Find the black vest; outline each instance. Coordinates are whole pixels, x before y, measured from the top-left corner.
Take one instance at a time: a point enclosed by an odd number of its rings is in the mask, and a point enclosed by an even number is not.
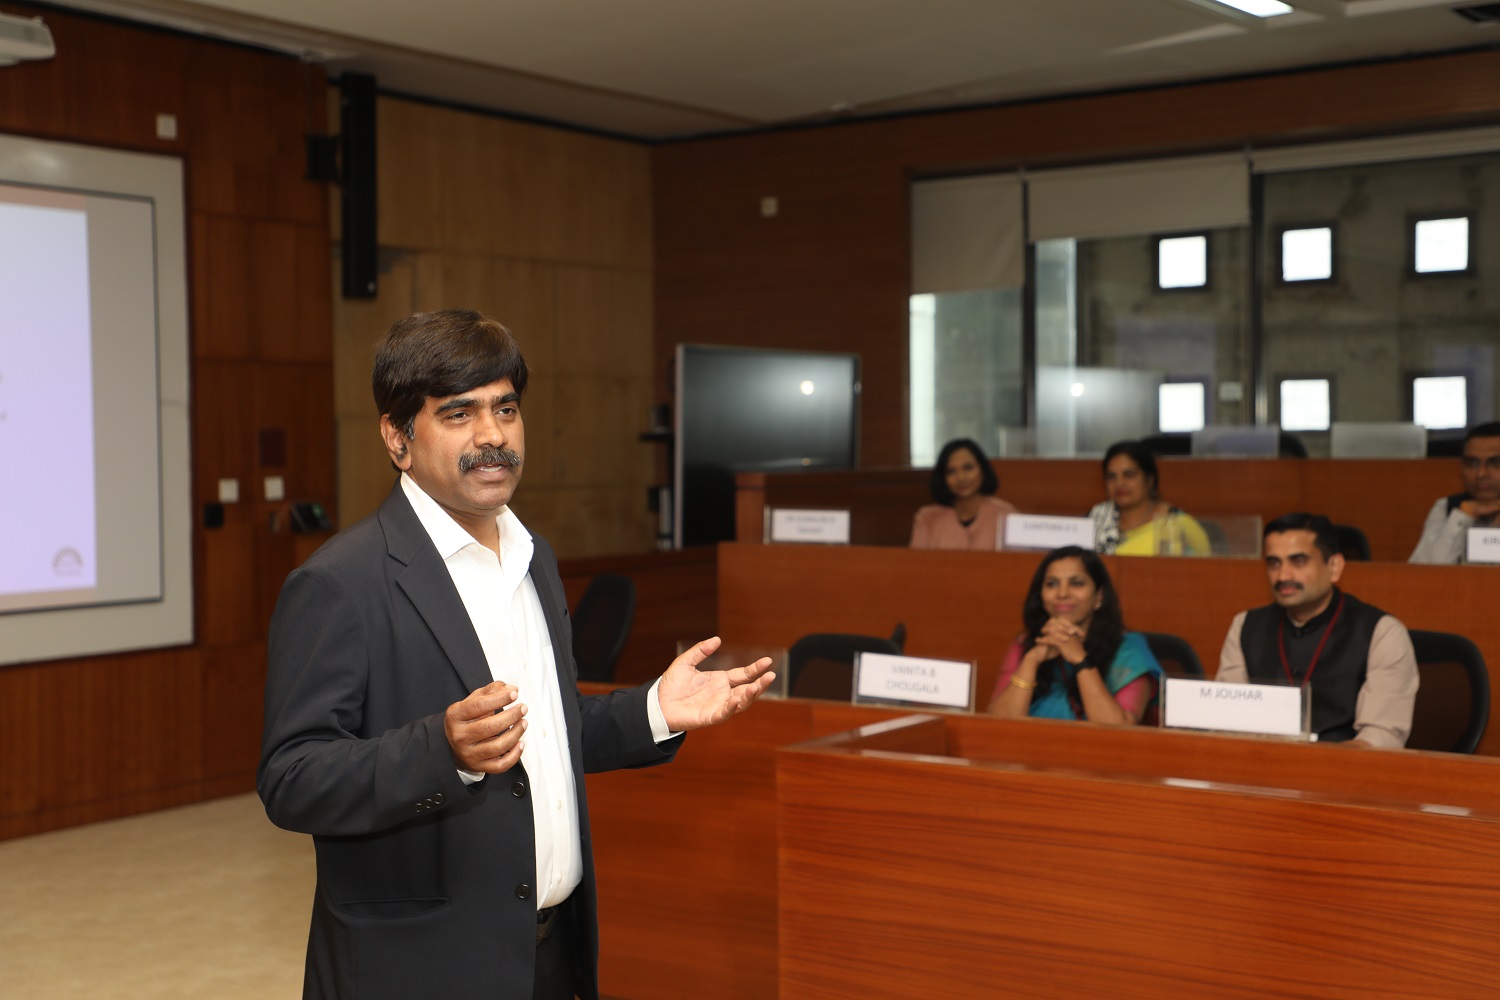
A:
[[[1251,683],[1290,685],[1279,651],[1278,629],[1284,636],[1287,658],[1295,683],[1303,682],[1313,655],[1342,599],[1342,608],[1332,634],[1327,637],[1313,673],[1311,725],[1321,741],[1340,742],[1353,739],[1357,699],[1366,675],[1370,645],[1376,625],[1386,613],[1335,588],[1333,599],[1326,610],[1300,628],[1293,626],[1283,609],[1274,604],[1248,611],[1239,640]]]

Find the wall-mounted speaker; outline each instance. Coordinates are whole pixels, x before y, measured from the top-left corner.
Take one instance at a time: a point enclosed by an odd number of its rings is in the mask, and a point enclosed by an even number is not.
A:
[[[342,210],[341,254],[342,274],[342,293],[345,298],[375,298],[377,289],[376,83],[374,75],[346,72],[339,78]]]

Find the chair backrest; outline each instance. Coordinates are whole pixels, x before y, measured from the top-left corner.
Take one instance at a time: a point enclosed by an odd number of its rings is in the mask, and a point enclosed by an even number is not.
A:
[[[1367,536],[1361,529],[1353,525],[1339,524],[1332,524],[1333,530],[1339,536],[1340,550],[1346,561],[1371,561],[1371,551]]]
[[[900,655],[904,650],[905,624],[898,624],[891,638],[846,633],[812,633],[799,639],[787,650],[788,694],[795,697],[850,701],[853,693],[853,666],[855,653],[874,652]]]
[[[1284,431],[1279,434],[1278,445],[1278,457],[1285,458],[1308,458],[1308,453],[1306,446],[1302,440],[1293,433]]]
[[[572,615],[573,649],[580,680],[612,681],[615,662],[626,642],[632,625],[636,601],[635,586],[629,577],[613,574],[599,574],[591,580]]]
[[[1420,683],[1415,705],[1412,731],[1407,743],[1408,748],[1473,754],[1486,729],[1490,702],[1489,681],[1484,657],[1474,643],[1465,637],[1449,633],[1410,630],[1418,664]]]
[[[1176,635],[1154,632],[1144,632],[1140,635],[1145,639],[1152,652],[1162,667],[1166,676],[1172,678],[1202,680],[1206,676],[1200,660],[1191,645]]]

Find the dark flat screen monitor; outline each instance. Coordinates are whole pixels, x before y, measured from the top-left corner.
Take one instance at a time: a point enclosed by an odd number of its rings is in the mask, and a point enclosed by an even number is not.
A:
[[[674,535],[678,547],[732,540],[735,533],[735,473],[749,471],[788,471],[855,468],[858,462],[859,360],[858,355],[679,344],[676,356],[676,440],[674,480]]]

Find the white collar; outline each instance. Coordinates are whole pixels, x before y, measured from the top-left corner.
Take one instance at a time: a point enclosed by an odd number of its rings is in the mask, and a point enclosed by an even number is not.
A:
[[[416,515],[444,561],[467,546],[481,544],[417,484],[408,472],[402,472],[400,481],[402,488]],[[512,555],[522,559],[522,565],[529,565],[533,547],[532,536],[506,504],[496,516],[502,565],[509,563]]]

